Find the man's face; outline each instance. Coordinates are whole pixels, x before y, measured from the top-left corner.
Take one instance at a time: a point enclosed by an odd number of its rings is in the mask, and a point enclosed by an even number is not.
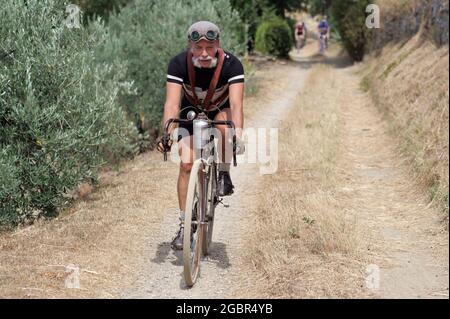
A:
[[[202,67],[206,68],[210,67],[212,61],[216,54],[219,47],[219,40],[212,41],[208,41],[203,39],[197,42],[191,42],[190,46],[193,54],[193,58],[198,59],[198,61]]]

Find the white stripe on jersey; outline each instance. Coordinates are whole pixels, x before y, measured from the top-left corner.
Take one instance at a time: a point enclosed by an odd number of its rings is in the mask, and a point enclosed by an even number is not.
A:
[[[228,82],[230,82],[234,80],[240,79],[244,79],[244,75],[239,75],[234,77],[233,77],[228,80]]]
[[[183,83],[183,79],[181,78],[170,75],[167,75],[168,80],[169,79],[173,79],[179,81]]]

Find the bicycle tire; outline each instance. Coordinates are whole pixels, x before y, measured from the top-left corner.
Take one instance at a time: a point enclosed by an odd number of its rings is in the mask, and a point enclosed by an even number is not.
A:
[[[206,188],[206,200],[207,198],[206,206],[207,210],[205,215],[207,220],[205,224],[205,228],[203,233],[204,237],[202,241],[203,247],[203,254],[207,256],[210,252],[210,246],[211,246],[214,221],[215,208],[217,205],[218,198],[217,197],[217,172],[216,163],[213,163],[210,167],[208,174],[209,174],[207,187]]]
[[[200,201],[204,198],[204,193],[202,196],[202,180],[198,177],[202,174],[203,164],[201,160],[196,160],[193,165],[190,176],[186,200],[185,218],[184,225],[183,252],[184,276],[187,287],[192,287],[196,282],[200,269],[200,262],[202,251],[202,241],[204,237],[204,225],[201,221],[203,220],[202,214],[202,210],[204,210],[204,205],[201,205]],[[192,233],[193,220],[194,214],[197,214],[197,225],[195,233]],[[198,197],[196,206],[196,196]],[[191,239],[191,233],[192,235],[192,242]],[[193,211],[198,209],[198,211]]]

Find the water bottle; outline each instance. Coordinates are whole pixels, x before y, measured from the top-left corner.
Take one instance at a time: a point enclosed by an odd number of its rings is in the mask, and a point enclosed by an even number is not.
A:
[[[205,120],[201,119],[197,119],[193,121],[193,129],[194,149],[199,150],[203,149],[208,143],[210,138],[211,132],[210,133],[211,125]]]

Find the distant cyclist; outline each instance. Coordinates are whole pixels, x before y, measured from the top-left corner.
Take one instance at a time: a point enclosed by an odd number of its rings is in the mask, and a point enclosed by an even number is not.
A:
[[[326,15],[324,15],[319,23],[318,27],[319,39],[319,47],[321,52],[328,48],[328,42],[330,30]]]
[[[295,34],[295,38],[296,44],[297,53],[299,53],[300,49],[304,46],[306,42],[307,28],[305,22],[302,20],[295,25],[295,31],[294,29]]]

